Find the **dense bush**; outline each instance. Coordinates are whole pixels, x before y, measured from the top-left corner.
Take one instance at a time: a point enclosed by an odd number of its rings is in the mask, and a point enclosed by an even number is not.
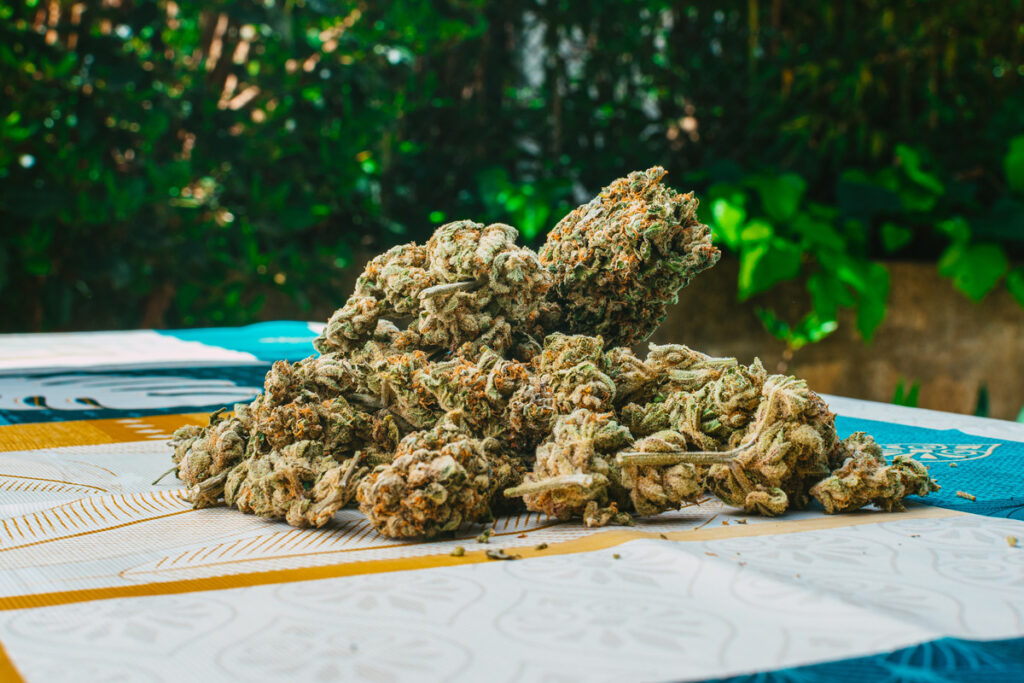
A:
[[[967,296],[979,298],[1004,282],[1024,304],[1024,270],[1013,268],[1024,238],[1024,3],[901,1],[691,3],[610,1],[489,3],[479,0],[359,2],[304,0],[0,2],[0,330],[240,323],[256,318],[266,296],[290,297],[299,312],[314,302],[340,302],[339,275],[358,251],[425,236],[438,223],[458,216],[511,222],[533,243],[569,208],[627,170],[663,164],[677,187],[694,187],[705,199],[702,215],[741,262],[738,296],[751,296],[785,279],[803,278],[814,306],[802,320],[784,321],[765,309],[764,324],[795,348],[834,330],[838,307],[856,307],[860,332],[868,339],[884,315],[888,284],[882,257],[933,259]]]

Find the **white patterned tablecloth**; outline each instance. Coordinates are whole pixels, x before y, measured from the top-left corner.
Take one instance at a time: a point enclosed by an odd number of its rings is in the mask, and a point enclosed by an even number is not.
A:
[[[55,681],[671,681],[715,679],[757,672],[787,680],[802,666],[802,680],[830,677],[812,665],[893,653],[951,639],[1020,642],[1024,654],[1024,550],[1012,547],[1007,537],[1024,538],[1024,524],[1016,513],[917,503],[902,515],[868,511],[829,517],[814,509],[773,520],[747,516],[711,498],[680,511],[641,521],[636,527],[589,530],[532,513],[498,519],[489,545],[475,542],[479,528],[466,528],[454,539],[428,543],[397,542],[378,536],[357,511],[344,510],[323,530],[297,529],[223,509],[192,510],[178,482],[150,483],[170,462],[169,434],[179,425],[203,423],[211,406],[251,396],[269,358],[301,352],[316,328],[297,323],[268,332],[266,345],[217,344],[233,334],[161,339],[147,356],[135,332],[123,338],[131,353],[117,358],[118,333],[92,337],[86,354],[73,338],[0,339],[0,441],[0,680]],[[828,397],[842,418],[912,426],[914,439],[885,445],[892,452],[908,452],[928,463],[937,479],[981,467],[1024,442],[1022,425]],[[490,561],[484,551],[498,546],[519,560]],[[80,352],[54,355],[62,343]]]

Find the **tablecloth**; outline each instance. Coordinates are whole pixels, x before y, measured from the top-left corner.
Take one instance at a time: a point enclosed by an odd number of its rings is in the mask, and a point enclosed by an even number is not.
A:
[[[449,541],[403,542],[379,537],[356,510],[344,510],[324,529],[296,529],[222,508],[192,510],[174,477],[150,483],[170,466],[169,434],[180,425],[204,423],[210,411],[257,394],[270,360],[304,358],[319,325],[278,321],[241,328],[0,336],[0,680],[324,680],[664,681],[724,679],[791,680],[1024,679],[1024,549],[1012,546],[1014,537],[1024,540],[1024,427],[1012,423],[829,397],[841,436],[860,429],[874,433],[888,456],[906,454],[928,465],[942,491],[893,514],[872,510],[831,517],[816,508],[771,520],[744,514],[709,497],[680,511],[642,520],[635,527],[589,530],[532,513],[499,518],[489,544],[475,542],[481,527],[466,527]],[[497,547],[518,560],[492,561],[484,552]]]

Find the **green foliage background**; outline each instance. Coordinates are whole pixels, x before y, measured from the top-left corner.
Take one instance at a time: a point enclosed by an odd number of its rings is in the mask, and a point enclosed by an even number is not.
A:
[[[427,235],[440,222],[463,217],[512,223],[533,244],[568,210],[626,171],[664,164],[675,187],[698,190],[719,242],[741,261],[737,295],[744,299],[794,277],[804,282],[814,305],[801,320],[783,320],[771,310],[760,311],[765,326],[795,348],[830,334],[842,307],[856,308],[859,331],[868,340],[884,317],[889,284],[884,257],[929,259],[973,300],[1006,285],[1024,306],[1024,269],[1018,267],[1024,236],[1024,2],[859,1],[786,3],[776,0],[739,2],[398,0],[387,2],[308,0],[147,1],[143,0],[0,0],[0,331],[238,324],[256,319],[268,298],[292,301],[297,317],[319,302],[342,303],[341,273],[357,254]]]

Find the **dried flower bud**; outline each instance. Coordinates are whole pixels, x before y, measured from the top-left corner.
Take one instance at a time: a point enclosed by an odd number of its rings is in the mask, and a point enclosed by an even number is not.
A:
[[[590,502],[595,503],[585,521],[596,524],[602,519],[621,521],[619,517],[605,515],[600,511],[611,504],[628,502],[627,492],[622,485],[619,469],[612,456],[614,452],[632,441],[632,436],[627,429],[618,424],[611,413],[597,413],[581,409],[557,419],[551,438],[539,447],[533,471],[526,475],[523,484],[505,492],[508,497],[522,496],[528,509],[541,512],[560,519],[585,516]]]
[[[780,375],[771,375],[764,383],[755,419],[748,426],[741,446],[735,447],[738,452],[730,463],[712,465],[706,480],[708,487],[727,504],[768,515],[779,515],[788,508],[800,509],[806,506],[809,487],[828,473],[828,456],[836,446],[834,418],[819,397],[808,390],[804,381]]]
[[[238,465],[228,474],[224,488],[224,498],[227,505],[237,507],[240,511],[271,519],[283,519],[293,526],[323,526],[351,496],[351,488],[346,493],[347,497],[338,494],[337,485],[347,485],[341,465],[334,459],[324,454],[322,444],[307,440],[290,444],[282,449],[249,458]],[[358,461],[351,459],[347,467],[358,468]]]
[[[655,398],[654,389],[659,380],[658,371],[639,358],[627,347],[613,347],[604,354],[601,360],[601,369],[616,386],[615,397],[616,406],[620,406],[633,402],[647,403]]]
[[[366,390],[364,370],[340,354],[326,354],[318,356],[311,356],[294,364],[293,369],[296,382],[301,389],[315,394],[321,399],[330,398],[348,393]]]
[[[249,438],[250,419],[246,404],[236,404],[234,416],[226,417],[219,412],[212,414],[209,427],[185,426],[175,431],[171,441],[174,451],[173,460],[177,468],[177,475],[187,486],[192,487],[207,479],[227,470],[234,466],[244,458]]]
[[[558,414],[555,408],[554,394],[550,386],[543,376],[533,375],[528,383],[520,387],[508,402],[508,415],[510,431],[508,438],[516,450],[532,454],[533,449],[550,433]]]
[[[378,329],[382,318],[413,319],[408,328],[392,336],[396,349],[442,349],[453,351],[464,345],[485,345],[500,351],[522,345],[524,336],[537,335],[557,317],[557,305],[546,298],[552,279],[533,251],[515,244],[518,231],[504,224],[485,225],[468,221],[459,221],[439,227],[425,246],[400,245],[373,259],[357,281],[355,290],[346,304],[333,315],[315,345],[319,352],[357,352]]]
[[[552,391],[555,410],[566,415],[579,408],[599,412],[610,411],[616,390],[615,383],[601,369],[603,340],[599,337],[590,337],[582,335],[565,335],[556,333],[545,338],[543,351],[534,360],[534,365]]]
[[[433,396],[437,404],[445,411],[460,411],[468,426],[470,432],[478,436],[502,436],[508,434],[507,399],[529,378],[527,367],[515,361],[505,361],[487,348],[475,363],[462,358],[430,364],[416,373],[415,381]]]
[[[303,399],[268,409],[262,409],[254,413],[253,430],[257,452],[279,450],[291,444],[302,441],[318,441],[328,454],[339,459],[367,444],[371,439],[373,421],[368,413],[354,407],[342,396],[327,400],[307,402]]]
[[[615,181],[587,204],[577,208],[558,223],[539,252],[540,260],[554,276],[553,296],[561,304],[569,332],[602,335],[608,344],[627,346],[647,338],[666,317],[666,305],[676,302],[678,290],[688,284],[694,275],[714,265],[721,254],[712,244],[709,229],[696,219],[697,200],[691,194],[681,195],[660,184],[666,170],[655,167],[643,172],[635,172]]]
[[[475,522],[489,515],[488,502],[492,486],[490,465],[482,443],[443,423],[433,429],[410,434],[401,441],[391,464],[379,466],[362,481],[357,492],[360,509],[379,532],[391,538],[430,538],[446,531],[451,531],[466,523]]]
[[[897,456],[891,465],[887,464],[873,438],[859,431],[844,440],[840,451],[849,454],[841,466],[810,489],[810,494],[823,505],[827,514],[832,514],[853,511],[871,503],[886,511],[904,511],[903,501],[907,495],[925,496],[939,489],[922,464],[912,459]]]
[[[371,391],[381,399],[383,405],[416,429],[432,427],[443,413],[434,396],[420,381],[420,372],[430,365],[425,352],[417,351],[389,355],[371,363],[371,370],[368,377],[368,385]]]
[[[502,224],[483,225],[469,221],[460,221],[437,228],[427,245],[431,273],[439,283],[476,282],[479,286],[473,291],[458,290],[450,296],[459,302],[458,310],[485,316],[482,320],[501,320],[530,334],[539,332],[541,323],[555,316],[557,307],[545,299],[551,284],[550,277],[532,250],[517,245],[518,231],[513,227]],[[481,327],[471,323],[467,330],[472,336],[457,335],[468,342],[487,332],[489,325]],[[426,324],[422,315],[420,329],[426,335],[434,326]],[[459,344],[449,342],[436,345],[454,348]],[[434,320],[445,320],[447,316],[436,316]]]
[[[413,244],[397,245],[371,260],[358,279],[353,293],[344,306],[332,315],[325,329],[313,344],[320,353],[356,351],[377,331],[380,318],[390,315],[397,317],[415,315],[419,306],[418,293],[433,284],[434,280],[427,273],[426,248]]]
[[[547,374],[552,374],[558,371],[570,369],[581,363],[587,363],[597,366],[602,366],[602,351],[605,342],[600,336],[574,335],[568,335],[560,333],[553,333],[544,338],[542,352],[532,361],[538,373]]]
[[[633,507],[638,515],[654,515],[666,510],[677,509],[688,503],[695,502],[703,490],[700,473],[697,467],[690,463],[671,463],[667,465],[647,464],[640,458],[627,459],[621,453],[618,460],[622,467],[622,483],[629,491]],[[686,450],[687,444],[685,437],[675,431],[662,431],[635,442],[631,450],[636,454],[647,454],[670,453]]]
[[[829,470],[839,469],[850,458],[862,458],[873,459],[884,465],[885,460],[881,446],[877,444],[872,436],[864,432],[855,432],[840,442],[829,458]]]

